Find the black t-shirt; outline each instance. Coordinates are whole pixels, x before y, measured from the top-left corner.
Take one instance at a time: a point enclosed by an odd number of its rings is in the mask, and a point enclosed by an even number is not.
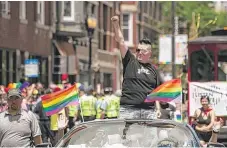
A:
[[[143,103],[149,93],[158,86],[160,85],[160,76],[158,72],[154,66],[150,64],[144,64],[140,63],[132,53],[128,50],[125,56],[122,61],[123,61],[123,78],[122,91],[121,104],[132,105],[136,105],[145,104]]]

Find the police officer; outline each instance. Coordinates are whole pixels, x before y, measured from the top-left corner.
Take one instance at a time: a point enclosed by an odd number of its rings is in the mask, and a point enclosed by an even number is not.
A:
[[[97,97],[96,99],[93,95],[93,90],[92,86],[89,86],[87,90],[87,94],[82,96],[80,99],[80,104],[79,108],[82,120],[82,122],[91,121],[96,119],[96,115],[97,101]]]
[[[101,107],[101,109],[105,110],[106,118],[111,119],[118,118],[119,114],[120,104],[120,98],[112,94],[112,88],[106,88],[104,91],[105,94],[105,98],[103,103]]]
[[[75,124],[74,121],[75,123],[74,119],[77,118],[78,109],[78,105],[70,105],[69,107],[68,105],[69,113],[69,121],[68,126],[69,124],[69,128],[70,130],[73,126],[74,127]]]

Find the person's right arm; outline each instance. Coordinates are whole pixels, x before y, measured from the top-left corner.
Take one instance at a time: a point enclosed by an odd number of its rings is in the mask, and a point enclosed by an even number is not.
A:
[[[120,28],[119,21],[119,17],[117,16],[113,16],[111,19],[113,26],[115,34],[115,39],[120,45],[120,50],[122,58],[124,59],[125,56],[128,50],[128,48],[125,44],[123,35]]]
[[[195,126],[195,129],[199,131],[203,131],[205,129],[203,128],[202,128],[198,126],[196,126],[197,122],[196,124],[196,119],[197,119],[199,114],[200,114],[201,111],[198,109],[197,109],[194,114],[194,115],[191,120],[191,124]]]
[[[191,124],[194,124],[196,120],[197,116],[197,109],[194,113],[194,115],[195,116],[191,117]]]

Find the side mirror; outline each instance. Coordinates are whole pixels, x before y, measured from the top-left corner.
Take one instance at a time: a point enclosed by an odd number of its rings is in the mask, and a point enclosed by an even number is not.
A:
[[[207,145],[207,147],[225,147],[225,145],[221,143],[215,143],[209,142]]]
[[[39,144],[34,147],[39,147],[48,148],[52,147],[52,144],[50,143],[41,143],[43,144]]]

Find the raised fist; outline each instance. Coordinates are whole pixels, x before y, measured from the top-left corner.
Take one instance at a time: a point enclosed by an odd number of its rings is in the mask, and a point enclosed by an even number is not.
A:
[[[119,21],[119,17],[117,16],[113,16],[111,19],[113,26],[115,34],[115,40],[120,43],[121,43],[125,40],[124,39],[123,35],[120,29]]]
[[[119,17],[117,16],[113,16],[111,19],[111,20],[113,23],[117,22],[118,24],[119,20]]]

